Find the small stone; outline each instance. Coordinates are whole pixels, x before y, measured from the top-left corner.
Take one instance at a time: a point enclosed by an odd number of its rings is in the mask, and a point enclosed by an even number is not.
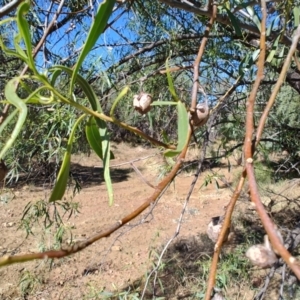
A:
[[[121,246],[112,246],[111,250],[112,248],[112,251],[122,251],[122,250]]]
[[[216,293],[212,299],[213,300],[225,300],[225,299],[222,294],[218,293]]]
[[[13,222],[5,222],[1,224],[3,225],[2,226],[7,228],[12,227],[16,224]]]
[[[268,197],[264,196],[262,197],[261,198],[261,202],[267,207],[272,203],[272,199]]]

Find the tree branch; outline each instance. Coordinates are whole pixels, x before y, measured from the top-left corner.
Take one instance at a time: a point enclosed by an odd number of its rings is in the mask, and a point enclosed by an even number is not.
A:
[[[205,9],[201,9],[192,4],[188,4],[186,0],[184,3],[182,2],[172,0],[159,0],[159,2],[170,5],[172,7],[182,9],[189,12],[199,15],[209,17],[211,17],[211,13],[209,10]],[[259,38],[260,34],[259,29],[255,26],[240,22],[239,24],[240,28],[244,29],[245,30]],[[226,16],[218,14],[216,17],[216,22],[227,25],[232,25],[231,20]],[[285,35],[282,36],[281,42],[287,46],[290,46],[292,43],[292,39],[289,37]],[[273,40],[278,36],[278,32],[274,32],[268,36],[268,40]],[[300,50],[300,45],[297,45],[297,50]]]
[[[5,5],[4,7],[0,8],[0,18],[7,15],[16,8],[17,8],[17,6],[22,2],[26,0],[12,0],[12,1]]]

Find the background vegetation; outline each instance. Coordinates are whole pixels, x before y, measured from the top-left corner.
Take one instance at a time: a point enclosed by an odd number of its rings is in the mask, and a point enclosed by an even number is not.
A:
[[[15,111],[15,97],[28,108],[25,123],[18,126],[19,132],[12,146],[1,155],[10,171],[7,177],[7,184],[15,184],[21,175],[33,174],[44,177],[50,183],[56,183],[49,202],[61,201],[69,173],[69,154],[81,152],[88,153],[92,149],[103,159],[108,193],[112,193],[108,167],[111,154],[108,141],[122,141],[149,146],[152,138],[169,145],[178,154],[183,152],[182,136],[177,127],[183,127],[186,113],[180,113],[180,105],[191,106],[191,92],[195,84],[195,65],[199,72],[198,80],[200,84],[196,100],[201,103],[208,101],[212,113],[206,127],[194,128],[193,137],[197,145],[210,145],[213,150],[210,158],[216,161],[233,153],[243,153],[249,95],[252,90],[260,67],[258,59],[265,46],[265,62],[263,66],[263,76],[256,94],[253,116],[254,126],[256,130],[289,53],[295,33],[300,21],[299,1],[267,1],[266,6],[267,12],[265,45],[260,44],[264,2],[224,1],[217,4],[217,13],[213,24],[207,33],[207,23],[212,14],[213,3],[196,1],[119,1],[103,2],[102,6],[95,1],[35,1],[27,7],[24,1],[0,1],[1,7],[0,94],[3,112],[1,123],[0,150],[5,148],[22,113],[18,106]],[[282,87],[270,112],[254,156],[259,159],[270,172],[269,180],[273,183],[286,178],[295,178],[299,175],[300,117],[298,112],[300,107],[300,75],[298,57],[299,44],[297,44],[295,58],[288,66]],[[147,115],[140,115],[132,107],[133,96],[141,92],[149,93],[155,101],[172,101],[178,97],[177,108],[173,105],[155,105]],[[199,67],[195,62],[200,46],[207,34],[208,40]],[[86,130],[97,130],[97,135],[90,138]],[[281,154],[275,159],[271,159],[272,154]],[[99,136],[101,143],[93,143]],[[203,156],[208,155],[202,147]],[[12,119],[6,124],[8,116]],[[12,83],[12,78],[19,78]]]

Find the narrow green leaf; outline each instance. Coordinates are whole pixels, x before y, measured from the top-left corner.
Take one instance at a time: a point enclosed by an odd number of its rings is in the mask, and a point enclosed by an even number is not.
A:
[[[260,32],[261,30],[261,23],[257,14],[255,10],[250,6],[249,5],[246,9],[250,16],[251,16],[252,20],[256,25]]]
[[[99,132],[102,139],[101,138],[102,143],[103,163],[104,173],[104,177],[107,189],[109,201],[109,205],[113,205],[113,192],[112,183],[110,175],[110,165],[109,167],[110,159],[110,143],[108,134],[106,124],[105,122],[101,122],[105,124],[104,125],[99,127]]]
[[[93,110],[102,113],[102,109],[99,101],[94,91],[90,85],[88,83],[82,76],[78,74],[76,77],[76,81],[87,97],[90,103]],[[53,73],[51,81],[53,83],[56,81],[57,77],[60,73],[62,71],[66,72],[69,76],[73,76],[73,70],[69,68],[64,66],[59,65],[53,67],[49,69]]]
[[[112,185],[111,182],[109,166],[109,161],[114,158],[113,154],[110,150],[110,144],[107,126],[106,127],[106,122],[102,120],[97,118],[95,121],[97,125],[99,133],[98,140],[101,141],[101,156],[95,151],[99,157],[103,160],[104,173],[104,177],[108,192],[110,205],[113,201]],[[78,74],[76,77],[76,81],[82,89],[89,101],[91,105],[93,110],[102,113],[102,109],[99,101],[92,88],[83,77]],[[63,66],[57,66],[50,69],[54,71],[61,70],[67,72],[70,76],[74,76],[73,70]]]
[[[273,60],[274,56],[276,53],[278,47],[279,41],[281,37],[281,35],[278,35],[278,36],[274,42],[272,46],[272,49],[269,54],[266,60],[266,61],[270,63]]]
[[[55,86],[56,81],[60,74],[61,74],[62,70],[63,69],[58,67],[60,66],[56,67],[55,67],[52,69],[49,70],[54,70],[51,77],[50,82],[51,85],[54,86]],[[70,75],[72,72],[71,68],[70,70],[69,68],[70,72],[70,73],[68,72]],[[68,69],[67,67],[66,69]]]
[[[35,67],[34,58],[33,60],[32,51],[31,37],[28,23],[24,16],[29,11],[30,7],[30,1],[26,1],[19,5],[17,13],[17,22],[19,31],[24,41],[27,51],[28,62],[27,62],[32,71],[36,74],[38,73]]]
[[[242,33],[239,21],[230,10],[231,9],[226,8],[227,13],[232,25],[233,25],[235,31],[238,37],[242,37]]]
[[[153,101],[155,102],[151,103],[151,106],[155,106],[168,105],[177,105],[178,103],[179,102],[167,101]]]
[[[82,76],[78,74],[76,78],[76,81],[79,85],[87,97],[90,103],[93,110],[102,113],[102,109],[99,101],[94,91],[90,85],[88,83]],[[73,70],[64,66],[56,66],[52,68],[49,70],[54,72],[53,75],[57,76],[58,74],[59,73],[55,74],[57,72],[64,71],[70,75],[71,76],[72,76]],[[97,122],[98,127],[105,128],[106,128],[106,122],[100,119],[96,119],[96,124]],[[123,97],[123,93],[127,92],[127,91],[126,87],[121,93],[122,98]],[[112,152],[110,154],[111,159],[114,159],[114,156]]]
[[[294,21],[294,28],[297,28],[299,24],[300,20],[300,10],[299,6],[295,6],[293,9]]]
[[[27,56],[25,52],[19,44],[21,40],[21,38],[20,34],[18,34],[14,37],[13,41],[14,39],[14,46],[16,50],[16,52],[20,55],[18,56],[22,57],[23,61],[27,62]]]
[[[183,148],[186,144],[188,137],[189,124],[189,120],[187,110],[184,103],[180,101],[178,104],[177,109],[178,107],[178,121],[179,119],[178,126],[178,145],[182,151]]]
[[[169,59],[170,58],[167,58],[166,63],[166,71],[168,83],[169,89],[171,94],[173,98],[176,102],[179,101],[180,101],[176,93],[173,82],[170,72],[168,63]]]
[[[129,89],[129,88],[127,85],[119,94],[113,103],[113,104],[110,111],[110,115],[113,119],[114,115],[114,111],[118,103],[127,93]]]
[[[6,98],[8,102],[17,108],[16,112],[19,112],[19,116],[17,122],[13,131],[9,139],[7,140],[0,153],[0,158],[1,160],[4,156],[6,152],[12,145],[20,132],[25,121],[27,116],[27,112],[26,99],[25,101],[19,98],[16,92],[16,87],[18,84],[20,80],[20,78],[14,78],[8,82],[5,87],[4,93]],[[4,127],[4,123],[0,128],[2,132]],[[8,119],[11,120],[11,118]]]
[[[274,26],[277,26],[278,22],[280,22],[280,16],[277,16],[277,17],[273,19],[269,26],[267,28],[266,35],[267,37],[270,36],[273,30]],[[280,36],[281,36],[281,34],[277,35]]]
[[[95,152],[103,162],[104,177],[108,192],[110,206],[113,202],[113,195],[112,184],[110,176],[109,167],[109,161],[111,157],[109,140],[108,139],[106,127],[98,127],[96,121],[94,117],[90,117],[86,126],[86,136],[90,146]]]
[[[177,155],[182,151],[186,144],[188,139],[188,131],[189,125],[188,114],[185,105],[180,100],[177,104],[178,118],[178,141],[176,150],[168,150],[163,154],[168,157],[172,157]]]
[[[20,58],[22,60],[26,63],[27,63],[27,56],[25,55],[26,56],[21,55],[17,52],[7,47],[6,46],[1,37],[0,35],[0,46],[1,50],[2,50],[8,55],[9,55]],[[10,22],[15,21],[15,18],[7,18],[9,19],[5,19],[1,21],[0,22],[0,26],[4,25],[6,23]],[[14,42],[15,44],[15,40],[14,38]]]
[[[255,50],[252,54],[252,61],[255,62],[259,55],[260,51],[260,49]]]
[[[70,169],[71,155],[72,147],[74,140],[76,130],[79,124],[86,116],[85,114],[81,116],[80,116],[74,124],[69,137],[67,147],[58,176],[57,175],[57,180],[54,187],[52,191],[52,193],[49,199],[49,202],[53,202],[59,200],[61,200],[65,192],[67,185],[67,181],[68,183]]]
[[[100,5],[97,14],[96,14],[94,22],[91,27],[84,46],[79,57],[74,69],[74,72],[71,79],[70,88],[70,95],[72,92],[73,88],[77,74],[85,58],[97,41],[99,37],[102,33],[112,12],[115,2],[115,0],[104,0]]]
[[[103,160],[103,156],[102,147],[101,138],[97,124],[94,117],[90,117],[86,125],[85,130],[87,139],[91,147],[95,152],[101,160]]]

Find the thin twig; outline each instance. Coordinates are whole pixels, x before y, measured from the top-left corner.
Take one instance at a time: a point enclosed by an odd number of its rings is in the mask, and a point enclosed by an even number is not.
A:
[[[260,197],[254,172],[253,161],[252,157],[254,152],[255,146],[252,141],[252,135],[254,131],[254,124],[253,120],[254,114],[254,108],[255,98],[261,81],[263,76],[266,48],[265,42],[266,28],[266,20],[267,12],[265,0],[261,0],[262,11],[261,34],[260,44],[261,50],[258,62],[258,70],[256,79],[248,100],[247,105],[246,133],[244,147],[246,167],[250,191],[251,200],[254,204],[257,212],[268,235],[271,243],[273,247],[279,254],[300,280],[300,265],[296,258],[289,253],[280,240],[276,232],[276,228],[265,209],[261,201]],[[269,107],[267,106],[265,113],[261,120],[257,136],[258,140],[260,139],[266,118],[269,112]],[[293,44],[300,36],[300,26],[298,26]],[[273,98],[275,99],[275,94],[270,99],[268,104],[272,104]],[[294,52],[292,52],[287,60],[291,59]],[[287,61],[285,71],[287,71],[288,62]],[[280,85],[279,83],[278,90]]]
[[[206,292],[205,296],[205,300],[210,300],[211,298],[211,294],[213,290],[215,284],[215,280],[218,262],[220,253],[221,253],[221,247],[223,243],[228,232],[228,228],[230,228],[231,224],[231,218],[236,202],[239,197],[243,187],[246,176],[246,172],[244,171],[237,186],[227,207],[223,223],[217,242],[215,246],[214,253],[211,265],[210,266],[210,272],[208,280]]]
[[[183,222],[183,218],[185,214],[187,206],[188,206],[192,193],[202,170],[202,165],[205,158],[206,150],[207,146],[209,142],[209,138],[203,143],[202,150],[202,154],[198,164],[198,167],[193,180],[190,186],[190,188],[183,205],[176,229],[174,234],[168,241],[165,245],[160,255],[156,264],[156,266],[150,273],[147,277],[147,278],[141,298],[142,299],[144,297],[148,283],[152,275],[155,273],[155,276],[153,282],[153,286],[155,290],[155,288],[157,279],[157,275],[158,275],[157,271],[162,261],[162,259],[166,251],[173,240],[179,235]]]
[[[18,6],[21,2],[25,1],[26,0],[13,0],[11,1],[1,8],[0,9],[0,18],[7,15]]]
[[[203,56],[206,45],[208,40],[209,34],[214,23],[217,12],[217,6],[213,4],[212,10],[212,14],[204,33],[198,53],[197,57],[194,63],[194,68],[193,85],[192,92],[191,105],[190,109],[191,113],[194,113],[196,108],[197,100],[197,95],[199,87],[199,69],[201,60]]]
[[[286,264],[284,264],[282,268],[282,281],[280,286],[279,299],[280,300],[284,300],[284,294],[283,296],[284,287],[286,276]]]
[[[145,156],[147,157],[138,158],[133,160],[118,164],[114,165],[110,165],[111,168],[113,168],[125,165],[130,164],[134,162],[135,162],[147,159],[158,155],[159,154],[152,154],[154,155]],[[94,168],[100,168],[103,166],[94,166]]]
[[[159,2],[166,4],[167,4],[172,7],[181,9],[192,13],[196,15],[206,16],[207,17],[211,17],[212,13],[210,10],[206,9],[199,8],[193,5],[187,4],[189,3],[179,1],[171,0],[159,0]],[[244,22],[239,22],[239,27],[250,33],[255,36],[259,37],[260,33],[260,32],[256,25],[254,25]],[[220,23],[221,24],[232,26],[232,22],[230,18],[229,17],[225,17],[223,13],[222,14],[218,14],[216,17],[216,22]],[[290,47],[291,44],[291,40],[287,35],[283,35],[281,42],[285,45],[289,47]],[[277,32],[273,32],[275,33],[269,35],[268,38],[271,41],[275,40],[278,34]],[[298,45],[297,49],[300,50],[300,45]]]
[[[266,292],[271,280],[272,279],[274,275],[276,270],[275,266],[273,266],[270,271],[265,280],[264,286],[263,286],[259,292],[255,297],[254,300],[263,300],[265,296]]]
[[[259,123],[256,136],[256,144],[258,144],[261,138],[262,134],[267,118],[268,115],[274,103],[281,86],[284,83],[286,75],[297,47],[300,36],[300,24],[297,29],[293,38],[291,48],[290,48],[277,81],[273,89],[272,88],[272,93],[261,117]],[[298,61],[295,57],[295,61],[298,62]]]
[[[142,181],[152,188],[154,188],[155,190],[155,188],[143,175],[136,166],[132,163],[130,163],[130,164],[136,173],[138,174]]]

